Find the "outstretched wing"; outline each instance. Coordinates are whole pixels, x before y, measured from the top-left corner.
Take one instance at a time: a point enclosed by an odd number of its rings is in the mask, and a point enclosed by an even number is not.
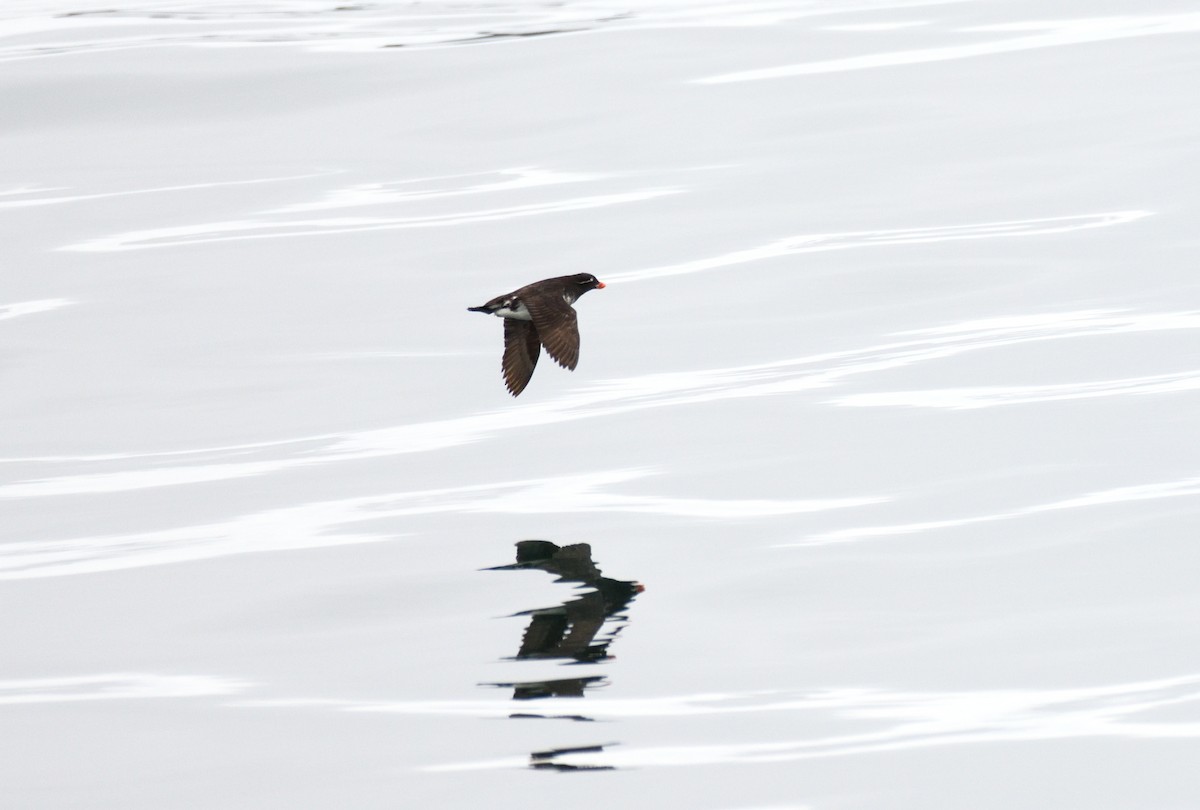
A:
[[[542,299],[531,297],[525,300],[539,339],[549,355],[563,367],[574,370],[578,362],[580,341],[575,310],[561,298]]]
[[[540,345],[536,328],[532,322],[504,317],[505,345],[502,361],[502,370],[507,388],[514,397],[520,394],[531,380],[540,352]]]

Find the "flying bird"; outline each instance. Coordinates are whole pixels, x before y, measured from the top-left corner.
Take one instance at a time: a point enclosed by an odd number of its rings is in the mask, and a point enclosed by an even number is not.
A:
[[[467,310],[495,315],[504,319],[505,345],[502,361],[502,369],[507,389],[515,397],[525,389],[531,378],[542,348],[561,366],[574,371],[578,361],[580,340],[576,312],[571,305],[583,294],[593,289],[603,289],[606,285],[590,274],[582,273],[535,282]]]

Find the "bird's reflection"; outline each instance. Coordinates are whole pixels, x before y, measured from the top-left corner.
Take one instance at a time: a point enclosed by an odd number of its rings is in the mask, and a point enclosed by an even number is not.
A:
[[[569,748],[562,748],[531,753],[530,768],[541,770],[572,771],[616,770],[613,766],[605,765],[597,765],[565,761],[561,758],[574,755],[583,754],[601,753],[605,750],[603,745],[597,745]]]
[[[558,576],[558,581],[579,583],[589,590],[578,597],[553,607],[523,611],[515,615],[531,617],[515,659],[569,659],[575,663],[595,663],[608,658],[608,647],[624,627],[628,619],[620,614],[643,588],[639,583],[603,577],[591,557],[589,544],[577,544],[561,547],[548,541],[528,540],[517,543],[517,563],[486,570],[508,570],[539,569]],[[606,636],[597,638],[605,623],[610,621],[617,623]]]
[[[529,616],[529,621],[514,660],[560,660],[571,665],[600,663],[611,659],[608,649],[628,623],[628,616],[624,612],[644,587],[636,581],[623,581],[605,577],[592,559],[590,545],[581,543],[563,546],[544,540],[525,540],[517,543],[516,562],[484,570],[541,570],[556,576],[559,582],[575,583],[585,591],[559,605],[518,612],[515,616]],[[483,684],[513,690],[512,700],[524,701],[548,698],[583,698],[589,689],[608,684],[607,678],[599,674],[571,678]],[[608,767],[558,761],[560,756],[602,751],[602,745],[532,753],[530,765],[534,768],[556,770],[604,770]],[[593,718],[577,714],[555,715],[522,712],[510,714],[514,718],[549,718],[589,721]]]

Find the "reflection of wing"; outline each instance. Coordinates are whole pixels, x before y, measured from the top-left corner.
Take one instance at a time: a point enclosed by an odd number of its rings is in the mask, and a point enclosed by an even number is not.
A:
[[[517,658],[572,658],[582,661],[596,658],[591,646],[606,620],[604,599],[598,591],[591,591],[559,607],[534,611],[524,634]]]
[[[580,598],[566,604],[567,612],[570,622],[569,630],[560,643],[560,651],[561,655],[582,660],[589,658],[589,649],[607,618],[604,611],[604,603],[600,594],[594,591],[582,595]]]
[[[574,370],[578,361],[580,341],[575,310],[559,296],[549,297],[529,296],[524,302],[531,315],[538,337],[550,356],[563,367]]]
[[[540,345],[534,324],[528,321],[504,318],[505,338],[505,345],[502,363],[502,368],[506,386],[513,396],[520,394],[530,381],[540,353]]]
[[[513,700],[527,700],[551,697],[584,697],[586,689],[592,687],[605,680],[604,676],[586,676],[578,678],[558,679],[536,682],[523,682],[508,684],[491,684],[497,686],[509,686],[514,688]]]
[[[541,612],[533,616],[524,634],[521,646],[517,654],[517,658],[550,657],[556,651],[568,627],[568,621],[565,611],[560,609]]]

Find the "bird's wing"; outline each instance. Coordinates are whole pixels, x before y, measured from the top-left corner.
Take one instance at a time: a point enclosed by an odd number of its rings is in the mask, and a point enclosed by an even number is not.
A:
[[[519,395],[530,381],[540,354],[540,345],[537,331],[533,323],[504,317],[505,345],[502,361],[502,370],[507,388],[513,396]]]
[[[578,361],[580,341],[576,311],[560,297],[548,298],[531,297],[523,299],[529,311],[539,339],[549,355],[560,365],[571,370],[575,369]]]

